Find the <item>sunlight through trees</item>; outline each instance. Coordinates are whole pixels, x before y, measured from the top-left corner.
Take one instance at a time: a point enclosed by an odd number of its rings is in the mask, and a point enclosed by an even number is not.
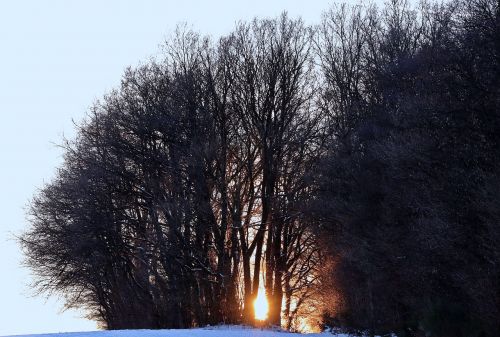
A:
[[[370,331],[370,335],[417,331],[413,336],[436,335],[441,323],[463,332],[482,327],[478,334],[454,333],[447,336],[494,336],[500,329],[500,214],[498,210],[500,151],[500,14],[496,0],[457,1],[414,8],[410,1],[392,0],[380,11],[373,4],[332,6],[316,27],[286,16],[239,23],[229,35],[214,40],[182,27],[165,43],[162,57],[125,72],[120,87],[95,103],[74,140],[66,141],[64,163],[53,180],[37,193],[30,206],[30,229],[20,238],[30,266],[36,274],[38,290],[65,295],[68,306],[87,308],[90,316],[109,328],[176,328],[220,324],[253,324],[257,321],[291,330],[316,329],[329,325]]]
[[[254,302],[255,318],[262,321],[267,319],[268,317],[269,308],[269,304],[267,299],[265,295],[265,290],[260,288],[257,297]]]

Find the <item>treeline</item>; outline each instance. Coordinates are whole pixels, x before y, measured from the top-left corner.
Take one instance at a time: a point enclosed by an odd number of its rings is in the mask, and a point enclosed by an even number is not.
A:
[[[27,262],[35,273],[37,290],[65,295],[68,307],[83,307],[106,328],[178,328],[223,323],[253,323],[253,302],[259,291],[265,291],[270,304],[268,323],[294,329],[323,324],[380,333],[395,332],[412,336],[428,333],[437,336],[494,336],[500,329],[499,163],[500,157],[500,12],[496,0],[461,1],[440,4],[424,2],[415,7],[403,0],[392,0],[380,9],[369,3],[354,6],[334,5],[315,27],[285,16],[239,24],[231,33],[215,41],[181,26],[165,44],[161,58],[125,72],[121,87],[94,104],[86,119],[78,125],[78,137],[63,144],[66,158],[55,179],[36,194],[29,209],[31,228],[20,238]]]
[[[500,19],[498,1],[480,1],[453,2],[412,13],[394,3],[386,9],[393,14],[386,19],[387,30],[372,37],[373,31],[362,28],[368,22],[378,21],[370,11],[357,10],[345,22],[339,12],[328,17],[329,26],[322,26],[327,54],[325,71],[335,118],[335,136],[320,167],[317,193],[312,197],[315,213],[320,218],[322,246],[333,256],[331,271],[331,291],[339,300],[331,312],[330,324],[342,324],[381,332],[402,331],[413,337],[423,330],[431,336],[494,336],[500,333],[500,36]],[[341,33],[333,44],[328,37],[332,32],[346,32],[346,43],[342,43]]]
[[[84,306],[109,329],[181,327],[253,321],[253,302],[259,289],[265,289],[271,303],[269,322],[280,325],[282,311],[288,327],[316,281],[312,273],[320,260],[315,238],[298,207],[305,202],[310,188],[303,178],[313,165],[321,148],[321,125],[313,110],[311,31],[299,20],[292,20],[284,15],[276,20],[257,20],[239,25],[233,33],[215,43],[181,27],[164,47],[164,58],[125,72],[121,87],[94,105],[86,121],[80,124],[77,138],[65,144],[65,162],[56,179],[41,191],[32,203],[32,228],[23,239],[30,263],[39,274],[42,288],[64,293],[71,305]]]

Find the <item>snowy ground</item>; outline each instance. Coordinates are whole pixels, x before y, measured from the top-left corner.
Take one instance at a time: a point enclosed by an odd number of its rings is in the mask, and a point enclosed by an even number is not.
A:
[[[240,327],[241,326],[229,327],[220,327],[192,329],[160,330],[124,330],[106,331],[84,332],[62,333],[28,335],[18,335],[15,337],[298,337],[303,336],[300,334],[278,331]],[[350,337],[345,334],[334,334],[326,333],[311,334],[303,335],[307,337]]]

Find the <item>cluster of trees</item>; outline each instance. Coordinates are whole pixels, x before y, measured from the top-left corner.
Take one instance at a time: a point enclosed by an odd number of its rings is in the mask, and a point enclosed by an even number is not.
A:
[[[70,305],[84,306],[108,328],[184,327],[253,320],[253,302],[260,288],[265,289],[270,305],[269,322],[280,325],[282,312],[289,327],[316,280],[311,276],[320,259],[314,236],[297,208],[306,198],[308,187],[303,178],[317,157],[319,120],[314,118],[311,106],[313,69],[310,55],[310,33],[300,20],[291,20],[284,15],[276,20],[261,20],[239,25],[232,34],[215,43],[181,27],[165,46],[164,58],[126,72],[120,89],[112,92],[94,106],[86,121],[79,126],[78,139],[65,143],[65,161],[56,178],[37,195],[32,204],[32,228],[23,238],[30,264],[39,275],[40,288],[65,293]]]
[[[259,291],[265,291],[270,307],[268,323],[298,330],[306,319],[319,320],[318,313],[323,314],[322,323],[381,333],[393,331],[415,335],[425,332],[440,336],[494,335],[500,328],[500,227],[498,166],[500,158],[500,14],[497,0],[474,0],[438,4],[423,2],[416,9],[403,0],[392,0],[381,9],[372,4],[335,6],[323,14],[322,22],[313,28],[287,16],[238,24],[234,31],[216,41],[180,27],[164,47],[163,57],[126,72],[120,87],[95,104],[78,129],[78,138],[64,143],[65,160],[55,179],[37,193],[30,207],[31,228],[20,238],[29,266],[36,272],[38,290],[64,294],[68,306],[83,307],[106,328],[151,328],[200,326],[208,324],[254,322],[253,302]]]
[[[335,136],[323,161],[317,182],[318,191],[313,198],[314,213],[321,219],[322,246],[329,250],[332,258],[330,296],[337,300],[331,324],[339,323],[378,331],[405,331],[409,336],[425,330],[432,336],[495,336],[500,330],[500,174],[500,15],[498,1],[476,0],[429,6],[418,12],[409,11],[393,2],[383,20],[384,31],[371,35],[380,25],[380,19],[369,10],[355,9],[346,21],[342,11],[328,16],[321,30],[328,59],[323,60],[326,78],[325,95],[333,107]],[[333,42],[328,38],[333,30],[339,36]]]

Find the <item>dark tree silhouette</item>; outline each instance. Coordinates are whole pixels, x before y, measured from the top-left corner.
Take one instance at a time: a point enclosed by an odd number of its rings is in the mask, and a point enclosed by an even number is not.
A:
[[[65,295],[68,307],[82,307],[106,328],[180,328],[222,323],[255,323],[253,303],[259,291],[264,291],[271,307],[266,323],[294,330],[320,323],[373,333],[397,333],[403,336],[495,336],[500,329],[500,248],[499,177],[500,151],[500,14],[497,0],[456,1],[448,3],[423,2],[416,7],[404,0],[390,0],[382,9],[372,4],[332,6],[314,28],[286,15],[238,24],[234,31],[216,41],[180,26],[164,45],[162,57],[125,72],[121,86],[96,103],[78,126],[78,136],[63,143],[65,159],[55,178],[34,196],[29,211],[31,226],[20,239],[28,264],[36,274],[36,290]]]

